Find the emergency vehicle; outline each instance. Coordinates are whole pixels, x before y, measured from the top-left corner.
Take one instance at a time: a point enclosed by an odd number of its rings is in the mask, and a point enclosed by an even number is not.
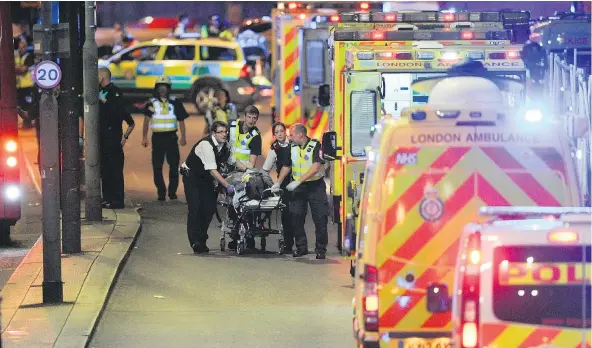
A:
[[[590,347],[591,341],[591,233],[591,208],[521,207],[482,207],[479,214],[489,220],[481,224],[471,223],[464,228],[457,261],[452,299],[453,347],[465,348],[488,347],[518,348],[523,347]],[[427,306],[440,316],[444,316],[450,310],[446,285],[434,283],[427,288]]]
[[[368,10],[379,7],[381,3],[323,2],[292,2],[290,3],[278,3],[278,7],[272,10],[272,62],[271,66],[273,86],[271,105],[274,120],[283,122],[289,126],[295,123],[302,123],[306,125],[309,131],[308,135],[319,140],[327,129],[327,108],[320,107],[318,103],[318,86],[329,83],[331,76],[331,71],[327,49],[328,29],[331,24],[339,20],[339,13],[347,10],[351,11],[357,8]]]
[[[18,139],[18,125],[16,89],[15,62],[11,30],[10,6],[9,2],[0,2],[0,72],[0,127],[0,241],[5,243],[10,234],[10,228],[21,218],[21,192]]]
[[[329,55],[333,69],[329,97],[319,92],[319,99],[323,107],[330,106],[329,131],[323,137],[323,144],[334,144],[338,152],[328,148],[322,149],[327,160],[338,159],[333,164],[331,172],[331,191],[333,198],[333,219],[338,225],[338,248],[342,248],[343,220],[357,204],[354,198],[359,196],[359,185],[362,181],[367,154],[365,148],[370,145],[372,137],[370,130],[380,118],[381,112],[398,117],[402,109],[409,106],[425,104],[428,94],[411,88],[412,81],[435,76],[444,76],[447,69],[461,60],[468,58],[482,61],[487,68],[500,74],[521,81],[525,80],[525,68],[520,56],[521,45],[512,45],[512,31],[503,28],[513,22],[509,19],[504,21],[500,12],[443,13],[435,11],[406,12],[345,13],[340,16],[340,21],[330,29],[329,44]],[[529,17],[529,12],[516,12],[523,17]]]
[[[434,283],[451,290],[460,239],[464,227],[475,220],[481,206],[579,206],[582,200],[566,132],[557,131],[558,126],[543,118],[539,110],[508,106],[500,90],[507,84],[521,84],[508,78],[457,76],[442,78],[429,90],[430,98],[427,105],[403,110],[399,119],[386,119],[379,123],[368,157],[357,228],[353,229],[352,217],[348,217],[345,242],[355,254],[355,297],[353,303],[353,328],[355,341],[362,347],[399,347],[404,346],[431,347],[448,347],[452,328],[451,313],[433,309],[433,303],[427,300]]]

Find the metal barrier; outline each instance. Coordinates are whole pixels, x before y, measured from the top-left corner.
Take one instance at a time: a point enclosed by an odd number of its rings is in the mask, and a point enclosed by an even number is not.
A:
[[[573,53],[574,57],[573,64],[567,64],[563,58],[566,54],[550,53],[548,58],[549,66],[547,71],[545,93],[550,103],[550,109],[553,114],[560,117],[571,140],[572,155],[575,159],[577,164],[578,178],[581,186],[589,197],[590,193],[591,167],[592,158],[590,148],[592,141],[591,135],[592,123],[591,107],[592,93],[590,86],[592,82],[592,77],[582,68],[577,67],[578,50],[574,48]]]

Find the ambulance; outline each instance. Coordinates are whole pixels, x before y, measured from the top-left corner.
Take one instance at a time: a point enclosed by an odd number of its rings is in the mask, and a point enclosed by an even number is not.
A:
[[[347,10],[351,11],[357,8],[368,11],[380,4],[365,2],[358,3],[338,2],[301,2],[279,3],[277,8],[272,10],[272,61],[271,65],[273,86],[271,105],[274,121],[280,121],[289,126],[295,123],[304,123],[308,129],[308,136],[319,139],[328,128],[327,122],[328,108],[319,106],[318,91],[320,86],[329,83],[331,75],[328,53],[327,41],[329,34],[329,27],[339,20],[339,13]]]
[[[526,71],[520,56],[522,45],[512,45],[512,31],[503,28],[510,22],[504,21],[500,12],[443,13],[434,11],[407,12],[343,13],[335,26],[330,28],[329,45],[329,56],[333,67],[331,85],[320,86],[319,99],[322,107],[329,107],[329,131],[323,135],[323,151],[325,159],[332,162],[330,190],[332,196],[333,220],[338,226],[338,249],[342,249],[345,217],[353,212],[359,201],[361,184],[363,180],[365,163],[368,157],[366,149],[371,143],[371,130],[380,119],[382,114],[398,118],[405,107],[421,105],[426,103],[429,94],[410,88],[414,81],[444,75],[452,65],[467,58],[481,61],[489,70],[518,81],[525,81]],[[512,98],[519,101],[523,92],[518,90]],[[525,18],[530,16],[528,12],[516,12]]]
[[[463,227],[474,221],[481,206],[580,206],[582,201],[566,133],[540,110],[510,106],[501,91],[521,82],[491,74],[471,76],[459,72],[453,77],[433,78],[418,82],[412,87],[427,91],[430,96],[427,105],[403,109],[399,119],[387,118],[379,123],[367,161],[358,219],[354,224],[348,216],[345,243],[355,255],[355,297],[353,303],[353,328],[356,344],[366,347],[449,347],[452,328],[451,314],[428,301],[428,295],[436,283],[441,288],[452,289],[456,261]]]
[[[482,207],[479,214],[489,220],[481,224],[473,223],[465,227],[461,238],[452,296],[453,348],[499,347],[511,348],[526,347],[590,347],[591,339],[591,213],[591,208],[571,207]],[[447,286],[433,282],[428,288],[427,307],[442,316],[450,310]]]

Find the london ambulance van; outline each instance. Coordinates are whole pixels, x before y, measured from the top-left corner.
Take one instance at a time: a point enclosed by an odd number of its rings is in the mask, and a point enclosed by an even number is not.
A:
[[[565,348],[590,347],[591,339],[591,227],[591,209],[578,207],[482,207],[479,214],[492,219],[482,224],[470,224],[465,227],[461,240],[452,297],[453,347],[465,348],[486,347],[492,348],[547,347]],[[446,303],[447,289],[433,283],[428,290],[428,305],[443,313],[450,309],[440,305]]]
[[[451,312],[432,308],[427,296],[432,283],[452,290],[457,255],[463,229],[470,222],[483,222],[477,219],[479,208],[483,206],[580,206],[582,201],[566,134],[559,125],[547,122],[543,111],[533,109],[507,108],[501,89],[503,84],[513,82],[470,76],[444,77],[433,85],[427,105],[404,110],[399,119],[387,119],[378,124],[367,162],[357,225],[346,233],[346,244],[351,244],[355,253],[355,297],[353,303],[353,330],[356,343],[361,347],[449,347],[452,330]]]

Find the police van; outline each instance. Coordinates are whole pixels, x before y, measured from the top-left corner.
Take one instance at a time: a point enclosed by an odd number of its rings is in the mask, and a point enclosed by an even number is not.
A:
[[[362,347],[449,347],[452,330],[451,312],[434,306],[427,296],[435,283],[440,289],[452,289],[461,234],[465,226],[476,219],[480,206],[580,206],[582,201],[567,136],[559,125],[547,120],[543,112],[536,109],[506,108],[502,90],[505,84],[520,83],[509,79],[468,76],[455,76],[417,82],[415,88],[420,84],[432,84],[427,105],[404,109],[399,119],[386,119],[379,123],[368,154],[358,218],[354,223],[348,216],[345,243],[355,255],[355,297],[353,303],[353,329],[356,342]]]
[[[493,219],[483,224],[470,224],[465,227],[461,240],[452,297],[453,347],[465,348],[484,347],[502,347],[507,348],[530,347],[590,347],[591,309],[591,208],[523,207],[482,207],[479,214]],[[448,311],[447,288],[433,283],[428,289],[427,306],[437,312],[444,313]]]

